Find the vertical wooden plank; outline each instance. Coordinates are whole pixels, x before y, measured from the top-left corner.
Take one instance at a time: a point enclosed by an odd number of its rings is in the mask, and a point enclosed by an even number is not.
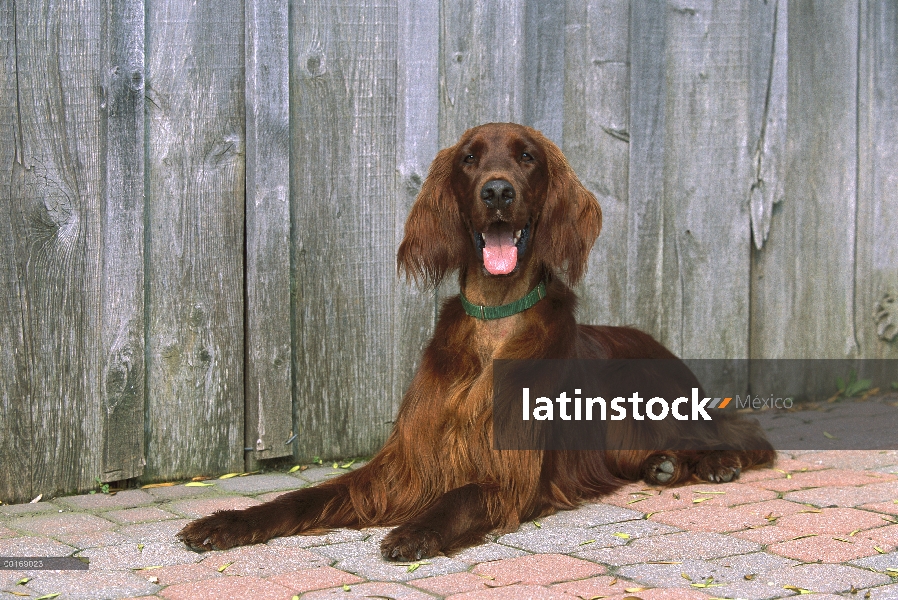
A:
[[[855,294],[856,332],[861,356],[868,358],[898,358],[898,234],[898,143],[895,132],[898,121],[898,4],[883,0],[861,4],[860,41],[858,164],[857,256]]]
[[[788,8],[788,139],[786,151],[785,200],[775,209],[767,243],[755,258],[755,276],[752,281],[751,355],[765,358],[842,358],[857,354],[854,320],[857,147],[857,57],[858,7],[856,3],[790,2]]]
[[[667,84],[664,169],[664,236],[661,315],[662,340],[675,352],[688,358],[743,358],[748,356],[749,252],[750,220],[744,192],[751,173],[747,142],[748,103],[748,9],[744,6],[707,1],[670,3],[667,14]]]
[[[15,156],[5,155],[13,164],[4,227],[14,243],[4,250],[14,256],[14,281],[5,280],[19,295],[14,302],[21,324],[13,327],[15,373],[13,380],[13,415],[29,424],[14,433],[14,443],[27,453],[30,464],[20,474],[12,500],[23,500],[26,496],[87,489],[102,474],[100,357],[105,354],[100,346],[102,281],[104,121],[98,108],[102,103],[102,37],[106,6],[99,2],[76,6],[68,3],[17,3],[14,7],[17,97]]]
[[[151,417],[147,440],[147,478],[168,478],[241,469],[244,464],[243,448],[244,288],[243,282],[244,172],[244,8],[242,0],[210,0],[194,3],[150,0],[147,9],[148,208],[148,413]]]
[[[634,0],[631,5],[630,30],[630,86],[628,200],[626,303],[626,321],[657,337],[662,337],[661,306],[664,281],[662,270],[663,249],[665,180],[662,176],[665,153],[666,108],[667,88],[666,63],[667,27],[666,10],[660,9],[657,2],[650,0]]]
[[[787,0],[775,0],[769,3],[750,3],[749,8],[750,29],[749,90],[750,97],[748,149],[751,153],[753,176],[749,189],[749,197],[754,247],[760,251],[769,233],[774,207],[783,200],[784,195],[787,110],[786,95],[787,91],[788,39],[788,21]]]
[[[398,0],[397,88],[397,175],[392,247],[394,257],[402,238],[405,221],[439,147],[439,5],[429,0]],[[433,330],[437,306],[435,293],[418,290],[412,282],[400,281],[393,296],[392,361],[393,382],[390,395],[392,419],[418,365],[422,351]]]
[[[440,64],[441,86],[440,137],[441,148],[453,144],[466,129],[485,122],[523,122],[525,97],[532,89],[532,83],[526,80],[525,47],[526,0],[502,0],[490,2],[483,0],[442,0],[440,13],[441,33],[441,51]]]
[[[603,212],[603,230],[590,256],[587,275],[579,290],[578,318],[581,322],[627,324],[626,297],[627,288],[626,251],[628,240],[629,91],[629,3],[623,0],[593,0],[586,2],[571,0],[567,5],[565,84],[564,97],[564,151],[571,165],[583,184],[596,195]]]
[[[395,244],[396,175],[397,1],[378,0],[362,4],[349,4],[327,0],[311,0],[293,4],[291,16],[291,102],[293,259],[295,288],[294,317],[297,457],[346,455],[373,452],[385,441],[393,414],[393,321],[405,316],[392,313],[396,291]]]
[[[144,463],[145,370],[144,311],[144,146],[145,138],[144,103],[144,0],[109,0],[106,21],[104,58],[105,82],[106,138],[104,212],[102,248],[102,320],[101,343],[103,351],[101,381],[103,405],[103,466],[102,481],[118,481],[142,475]]]
[[[0,448],[0,501],[8,503],[25,500],[31,492],[31,478],[33,443],[30,409],[31,403],[27,358],[25,350],[25,305],[21,287],[22,275],[19,270],[23,250],[18,240],[23,234],[21,224],[14,221],[14,208],[18,203],[13,194],[13,177],[21,171],[21,148],[18,118],[15,22],[16,14],[13,0],[0,0],[0,158],[0,249],[0,310],[0,371]]]
[[[246,205],[246,424],[247,470],[255,469],[254,461],[292,454],[292,443],[288,444],[293,432],[292,408],[290,304],[289,73],[288,1],[284,0],[262,0],[246,4],[246,102],[247,106]]]
[[[548,138],[560,146],[563,141],[563,132],[565,119],[565,85],[567,70],[565,66],[567,12],[565,3],[540,2],[531,0],[526,2],[525,10],[524,69],[524,85],[522,123],[541,131]],[[503,43],[497,39],[496,44]]]

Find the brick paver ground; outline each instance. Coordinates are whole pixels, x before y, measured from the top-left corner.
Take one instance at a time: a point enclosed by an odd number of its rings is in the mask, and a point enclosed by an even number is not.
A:
[[[91,599],[120,598],[211,599],[374,598],[417,599],[587,599],[696,600],[716,598],[772,599],[801,595],[819,600],[837,598],[898,599],[898,451],[785,452],[774,468],[745,474],[739,481],[718,485],[704,483],[664,489],[634,483],[598,503],[522,525],[517,531],[492,537],[487,543],[452,556],[399,564],[382,561],[377,548],[387,529],[339,530],[324,535],[281,538],[262,545],[199,554],[188,550],[173,537],[189,519],[223,508],[245,507],[269,499],[284,490],[317,483],[343,470],[317,465],[292,474],[274,473],[208,481],[205,487],[178,485],[59,498],[26,505],[0,505],[0,556],[78,556],[90,559],[89,571],[0,571],[0,598]]]

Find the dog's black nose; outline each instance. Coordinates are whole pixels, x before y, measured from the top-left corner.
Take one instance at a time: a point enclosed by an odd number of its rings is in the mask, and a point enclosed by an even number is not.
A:
[[[511,204],[515,197],[515,192],[513,187],[508,181],[501,179],[488,181],[482,188],[480,194],[481,198],[488,208],[493,209],[504,208]]]

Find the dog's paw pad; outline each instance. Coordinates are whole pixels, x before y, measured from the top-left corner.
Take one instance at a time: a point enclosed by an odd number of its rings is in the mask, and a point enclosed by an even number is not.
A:
[[[673,479],[676,472],[676,458],[665,456],[658,456],[646,462],[646,473],[645,480],[649,483],[668,483]]]
[[[428,528],[407,524],[393,529],[381,543],[381,555],[388,560],[413,561],[431,557],[440,553],[441,537],[438,533]]]
[[[697,465],[696,472],[696,476],[701,480],[716,483],[726,483],[737,480],[740,475],[742,470],[738,458],[724,453],[709,455]]]

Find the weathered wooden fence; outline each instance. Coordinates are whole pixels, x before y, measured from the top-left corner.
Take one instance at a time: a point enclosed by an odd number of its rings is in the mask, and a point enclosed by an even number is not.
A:
[[[582,287],[581,321],[638,324],[687,357],[898,357],[896,303],[883,298],[898,295],[898,13],[895,2],[570,0],[554,3],[531,0],[295,0],[0,0],[0,487],[0,499],[8,503],[134,477],[149,481],[244,469],[259,458],[363,455],[381,444],[433,321],[437,300],[397,280],[394,257],[405,217],[434,154],[468,127],[486,121],[516,121],[536,126],[561,145],[577,173],[602,203],[606,222]]]

